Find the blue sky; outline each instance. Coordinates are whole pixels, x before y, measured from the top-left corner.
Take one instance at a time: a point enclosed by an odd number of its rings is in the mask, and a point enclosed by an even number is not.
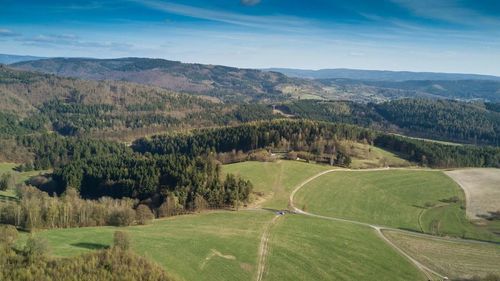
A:
[[[104,58],[129,56],[162,58],[182,61],[262,68],[268,67],[319,68],[350,68],[478,73],[500,75],[500,1],[496,0],[262,0],[181,0],[175,1],[153,0],[105,0],[101,1],[57,0],[0,0],[0,53],[23,54],[46,56],[79,56]]]

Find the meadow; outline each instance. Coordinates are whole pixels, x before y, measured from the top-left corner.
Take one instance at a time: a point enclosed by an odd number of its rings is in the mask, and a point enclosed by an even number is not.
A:
[[[133,251],[154,261],[166,269],[168,273],[178,280],[233,280],[252,280],[255,273],[257,257],[261,233],[265,224],[270,220],[274,214],[267,211],[250,211],[226,212],[222,211],[180,216],[157,220],[149,225],[118,228],[114,227],[95,227],[49,230],[40,232],[36,234],[48,240],[53,255],[62,257],[73,256],[90,250],[108,247],[112,244],[113,234],[116,230],[124,231],[129,234]]]
[[[367,227],[341,222],[337,222],[300,215],[287,215],[273,227],[271,237],[268,270],[263,280],[392,280],[425,280],[425,276],[419,271],[407,260],[377,237],[374,230]]]
[[[297,207],[305,207],[308,212],[322,215],[353,220],[379,225],[441,235],[449,235],[457,237],[500,242],[500,237],[494,233],[498,223],[492,223],[488,226],[481,226],[475,225],[468,221],[465,216],[464,193],[456,183],[440,171],[416,170],[387,170],[385,171],[362,171],[358,172],[346,171],[340,171],[327,174],[314,180],[306,185],[297,193],[296,200]]]
[[[260,207],[279,209],[285,209],[288,207],[289,195],[294,187],[308,178],[313,176],[318,173],[330,169],[334,167],[324,165],[310,164],[305,162],[297,161],[256,162],[249,161],[224,166],[222,170],[226,173],[232,173],[252,182],[255,192],[261,193],[264,200]]]

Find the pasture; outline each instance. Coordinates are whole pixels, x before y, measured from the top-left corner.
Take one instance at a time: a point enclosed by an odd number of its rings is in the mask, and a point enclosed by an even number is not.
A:
[[[273,227],[271,237],[268,268],[264,280],[359,280],[426,280],[424,276],[411,263],[382,241],[371,228],[341,222],[337,222],[300,215],[287,215]]]
[[[388,170],[384,171],[341,171],[330,173],[318,178],[304,186],[297,194],[296,203],[299,208],[305,207],[308,212],[322,215],[360,221],[367,223],[441,235],[449,235],[457,237],[493,241],[500,241],[500,236],[492,231],[492,227],[496,228],[496,223],[486,226],[477,226],[468,221],[465,216],[464,203],[464,194],[456,183],[440,171],[416,170]]]
[[[222,170],[226,173],[232,173],[246,179],[250,180],[254,186],[254,191],[262,194],[264,201],[259,205],[263,207],[278,209],[286,209],[288,205],[289,194],[294,187],[308,178],[320,172],[334,167],[324,165],[310,164],[304,162],[296,161],[257,162],[249,161],[224,166]]]
[[[275,215],[271,212],[263,211],[241,211],[239,212],[213,212],[173,217],[166,219],[155,220],[152,224],[144,226],[135,226],[119,228],[113,227],[98,227],[63,229],[50,230],[39,232],[38,235],[47,239],[54,255],[59,256],[73,256],[90,250],[108,247],[112,244],[113,231],[119,230],[127,232],[131,238],[132,250],[156,262],[163,267],[174,277],[179,280],[250,280],[254,277],[261,233],[265,224]]]

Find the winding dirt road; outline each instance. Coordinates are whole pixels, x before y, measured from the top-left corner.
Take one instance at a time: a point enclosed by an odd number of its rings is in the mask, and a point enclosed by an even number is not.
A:
[[[329,173],[342,171],[353,172],[383,171],[386,170],[408,170],[431,171],[437,171],[434,169],[410,168],[376,168],[372,169],[364,169],[360,170],[344,169],[332,169],[321,172],[305,180],[294,188],[289,197],[289,205],[295,213],[323,219],[348,223],[364,226],[373,229],[380,238],[388,245],[412,263],[419,270],[425,275],[428,280],[436,280],[435,278],[442,280],[447,280],[447,277],[435,271],[421,263],[395,244],[388,238],[384,235],[383,230],[395,231],[424,237],[428,239],[437,240],[458,241],[468,243],[491,244],[487,242],[465,240],[457,238],[442,238],[431,235],[382,226],[341,218],[324,216],[306,212],[298,208],[294,204],[294,198],[297,192],[310,182],[317,178]],[[266,260],[268,252],[270,232],[271,228],[281,216],[279,215],[271,220],[266,226],[262,235],[259,248],[259,260],[256,281],[262,281],[265,272]]]
[[[353,170],[347,169],[335,169],[324,171],[313,176],[307,179],[294,188],[294,189],[290,195],[289,200],[290,205],[295,212],[301,214],[309,216],[314,217],[320,218],[328,220],[344,222],[359,225],[365,226],[374,229],[378,236],[390,246],[411,262],[425,275],[428,280],[433,280],[434,277],[438,277],[442,280],[448,279],[444,275],[440,274],[424,265],[409,255],[405,252],[399,247],[390,241],[384,234],[382,230],[386,229],[387,230],[399,231],[406,232],[399,229],[397,229],[370,224],[357,221],[339,218],[323,216],[306,212],[296,207],[295,207],[293,199],[294,199],[296,193],[307,184],[317,178],[326,174],[339,171],[359,172],[389,170],[389,168],[378,168],[374,169]]]

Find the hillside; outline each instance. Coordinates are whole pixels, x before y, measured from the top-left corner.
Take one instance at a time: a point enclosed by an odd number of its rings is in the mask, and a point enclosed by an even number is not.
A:
[[[376,104],[371,103],[366,104],[343,101],[318,101],[306,100],[284,103],[276,107],[286,114],[301,118],[348,123],[411,136],[464,143],[499,145],[500,141],[500,115],[496,108],[499,103],[464,102],[449,100],[419,99],[400,99]]]
[[[500,101],[500,78],[491,76],[433,73],[389,72],[367,71],[343,70],[340,79],[320,79],[315,80],[290,77],[278,72],[246,69],[215,65],[191,64],[161,59],[137,58],[99,59],[83,58],[53,58],[15,63],[10,66],[22,70],[35,71],[67,77],[79,78],[89,80],[106,80],[125,81],[155,86],[174,91],[214,97],[225,102],[270,102],[297,99],[351,100],[361,102],[382,102],[404,97],[413,98],[445,98],[469,100],[474,99]]]
[[[278,68],[270,68],[264,70],[279,72],[291,77],[314,79],[342,79],[365,80],[390,81],[428,80],[489,80],[500,81],[500,77],[497,76],[472,74],[452,73],[422,72],[400,71],[369,70],[351,69],[344,69],[340,68],[334,69],[324,69],[316,70],[300,69]]]
[[[91,80],[116,80],[125,81],[156,86],[172,90],[213,96],[228,101],[281,100],[287,98],[281,89],[287,85],[292,85],[297,87],[308,86],[312,87],[309,82],[290,78],[280,73],[212,65],[190,64],[160,59],[132,58],[108,59],[68,58],[56,58],[33,61],[21,62],[10,66],[24,70],[36,71],[68,77],[73,77]],[[318,87],[317,91],[322,91]]]
[[[228,125],[234,122],[239,122],[273,118],[271,109],[265,106],[224,104],[205,96],[195,96],[183,94],[161,88],[119,81],[89,81],[10,69],[0,65],[0,134],[9,136],[29,133],[35,131],[53,130],[63,135],[76,135],[89,134],[101,138],[127,139],[177,128],[201,127],[219,125]]]

